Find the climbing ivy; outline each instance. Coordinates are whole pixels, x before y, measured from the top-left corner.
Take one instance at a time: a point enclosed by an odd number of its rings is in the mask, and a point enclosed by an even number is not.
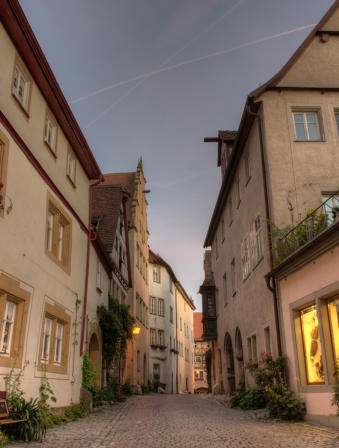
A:
[[[129,306],[119,303],[119,301],[110,296],[108,297],[109,305],[107,309],[104,305],[97,308],[97,313],[99,317],[99,323],[102,335],[102,344],[103,366],[106,372],[106,377],[108,384],[112,379],[112,373],[114,370],[114,366],[117,365],[119,373],[120,369],[121,360],[125,353],[128,339],[132,339],[132,329],[135,322],[134,318],[129,314]],[[120,374],[119,375],[119,382],[120,380]]]

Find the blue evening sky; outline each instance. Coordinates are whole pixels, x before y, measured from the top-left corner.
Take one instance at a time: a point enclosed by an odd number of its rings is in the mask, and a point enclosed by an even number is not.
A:
[[[221,177],[216,165],[217,144],[203,144],[205,136],[216,136],[219,129],[237,129],[247,94],[275,74],[292,54],[311,30],[305,29],[222,53],[226,50],[318,22],[332,4],[332,0],[82,0],[19,0],[41,46],[103,172],[135,171],[139,156],[143,158],[145,175],[150,189],[148,215],[151,248],[169,262],[186,290],[200,310],[200,297],[197,292],[203,279],[203,242],[219,189]],[[168,66],[173,67],[127,83],[120,83]],[[93,95],[87,95],[115,84],[120,84]]]

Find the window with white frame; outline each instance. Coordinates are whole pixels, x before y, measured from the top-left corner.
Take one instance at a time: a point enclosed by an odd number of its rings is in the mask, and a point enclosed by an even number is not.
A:
[[[63,324],[57,321],[55,331],[54,351],[54,362],[60,365],[61,361],[62,346],[63,330]]]
[[[321,133],[319,121],[319,110],[307,111],[298,110],[293,112],[295,131],[296,141],[321,141]]]
[[[152,328],[150,330],[150,344],[152,345],[156,345],[157,341],[156,343],[156,330]]]
[[[260,215],[259,215],[251,222],[250,233],[250,243],[251,249],[252,265],[253,269],[260,260],[263,256],[262,232],[262,225]]]
[[[173,308],[174,307],[170,306],[170,323],[174,324],[173,323]]]
[[[155,265],[154,267],[153,265],[153,282],[160,283],[160,266]]]
[[[45,317],[44,328],[43,333],[43,337],[42,350],[41,359],[48,362],[49,358],[50,346],[51,339],[52,325],[52,321],[49,317]]]
[[[69,148],[67,155],[66,174],[73,184],[74,186],[76,182],[76,159],[72,151]]]
[[[5,311],[2,326],[1,344],[0,353],[3,354],[10,355],[13,335],[14,324],[15,320],[16,304],[8,299],[6,303]]]
[[[164,299],[159,298],[158,301],[158,315],[160,316],[164,316],[165,314],[165,303]]]
[[[251,268],[250,247],[249,237],[247,233],[241,245],[241,250],[242,270],[242,277],[244,281],[247,278],[250,273]]]
[[[165,335],[164,330],[158,330],[158,344],[163,346],[164,344],[165,346]]]
[[[17,62],[15,66],[14,73],[12,89],[12,93],[27,113],[28,109],[31,84],[29,78],[23,69],[21,65]]]
[[[57,127],[55,122],[49,114],[46,114],[45,124],[44,135],[44,140],[54,155],[56,155],[57,130]]]
[[[151,296],[150,297],[150,314],[156,314],[156,298]]]
[[[327,194],[323,194],[322,196],[322,200],[324,204],[324,210],[326,217],[327,225],[330,225],[337,221],[339,217],[339,195]]]

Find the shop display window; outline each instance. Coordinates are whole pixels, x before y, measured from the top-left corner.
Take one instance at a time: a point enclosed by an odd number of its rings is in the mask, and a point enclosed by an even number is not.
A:
[[[329,301],[327,305],[330,327],[334,359],[337,362],[339,362],[339,297]]]
[[[320,340],[319,325],[317,313],[315,304],[299,311],[301,324],[302,338],[304,353],[305,365],[307,377],[307,384],[324,384],[324,370],[321,344]]]

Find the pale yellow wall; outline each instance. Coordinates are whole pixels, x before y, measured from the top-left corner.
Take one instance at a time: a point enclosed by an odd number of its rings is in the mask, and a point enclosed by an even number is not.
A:
[[[71,334],[69,344],[68,371],[66,375],[47,373],[49,380],[57,399],[56,406],[64,406],[78,401],[81,382],[80,355],[80,316],[82,311],[84,290],[87,237],[71,214],[52,193],[32,166],[2,125],[0,129],[9,141],[9,151],[5,208],[12,203],[13,207],[9,214],[5,212],[4,217],[0,219],[1,230],[0,235],[0,270],[20,281],[31,294],[26,332],[23,361],[28,361],[22,384],[27,397],[36,396],[40,385],[41,372],[36,367],[40,358],[40,339],[42,332],[45,303],[56,303],[65,309],[72,319]],[[71,271],[70,276],[45,254],[47,191],[71,218],[72,224],[72,240]],[[8,368],[0,368],[0,389],[4,389],[3,376],[8,374]],[[76,302],[79,298],[81,302],[76,319]],[[72,345],[76,340],[78,345]]]
[[[2,24],[0,22],[0,53],[2,57],[3,64],[0,73],[0,88],[1,110],[14,128],[60,190],[68,200],[86,225],[88,222],[88,204],[89,200],[88,179],[78,160],[76,171],[76,188],[74,188],[66,176],[66,163],[68,143],[59,126],[58,130],[57,159],[52,155],[43,140],[44,134],[46,108],[47,104],[36,84],[33,82],[30,105],[29,117],[23,112],[21,107],[12,95],[12,80],[15,61],[17,54],[15,47],[6,32]]]
[[[149,295],[147,278],[148,270],[146,266],[146,281],[136,266],[136,258],[137,242],[148,264],[147,204],[143,190],[145,190],[146,180],[141,169],[139,168],[136,175],[134,195],[132,201],[132,223],[134,227],[129,230],[129,248],[131,256],[131,263],[132,287],[129,292],[129,302],[133,316],[136,317],[136,293],[142,298],[146,306],[149,307]],[[149,328],[137,320],[136,323],[141,329],[140,334],[133,337],[132,341],[129,345],[127,356],[127,376],[131,381],[132,384],[138,384],[147,383],[149,378]],[[142,241],[139,224],[140,220],[145,230],[145,242]],[[137,352],[140,351],[140,369],[137,368]],[[144,355],[146,355],[145,372],[144,376]]]
[[[339,169],[339,134],[335,119],[334,110],[339,107],[339,92],[282,91],[282,92],[268,92],[263,95],[265,136],[268,170],[269,190],[271,202],[272,221],[280,227],[297,223],[305,214],[307,210],[317,208],[322,202],[321,192],[334,192],[339,189],[338,173]],[[317,108],[322,119],[324,141],[316,142],[305,142],[295,141],[295,132],[292,111],[296,107]],[[288,210],[292,205],[293,211]]]
[[[181,342],[183,346],[182,357],[179,352],[177,356],[178,362],[178,393],[189,392],[193,393],[193,351],[194,347],[193,332],[193,311],[192,309],[185,300],[179,289],[175,287],[176,291],[177,313],[177,337],[178,343]],[[184,323],[189,326],[188,336],[185,336],[184,329]],[[185,348],[189,350],[189,357],[188,362],[185,358]],[[182,328],[180,331],[180,317],[182,321]],[[188,380],[188,390],[186,386],[186,377]],[[179,381],[181,376],[181,382]]]

